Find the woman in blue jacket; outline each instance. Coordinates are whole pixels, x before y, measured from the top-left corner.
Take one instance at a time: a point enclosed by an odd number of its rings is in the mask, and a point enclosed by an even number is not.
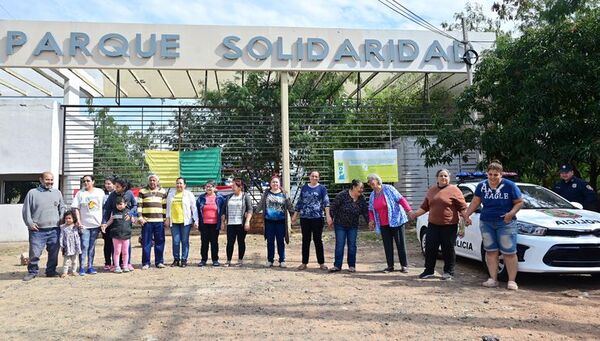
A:
[[[382,183],[382,179],[376,174],[370,174],[367,179],[369,184],[373,190],[370,196],[369,203],[369,228],[381,234],[387,263],[387,267],[382,271],[387,273],[394,271],[394,251],[393,244],[396,243],[399,259],[401,266],[400,271],[404,273],[408,273],[408,265],[405,238],[405,225],[408,220],[407,213],[413,212],[407,201],[393,186]]]

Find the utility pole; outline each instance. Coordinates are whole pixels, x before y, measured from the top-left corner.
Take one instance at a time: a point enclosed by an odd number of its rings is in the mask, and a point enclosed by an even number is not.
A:
[[[466,51],[469,51],[469,45],[468,34],[466,26],[464,16],[461,20],[462,31],[463,35],[464,51],[464,58],[470,58]],[[468,63],[465,61],[467,72],[467,78],[469,87],[473,85],[473,77],[472,66],[470,62]],[[475,150],[475,158],[477,161],[477,165],[481,164],[483,160],[483,156],[481,150]],[[476,111],[471,111],[471,118],[475,123],[478,115]],[[475,124],[472,128],[478,128]]]
[[[461,20],[462,31],[463,35],[464,51],[465,52],[464,57],[468,57],[466,54],[469,49],[468,33],[466,28],[464,16]],[[470,63],[466,63],[468,81],[468,85],[471,86],[473,83],[472,67]]]

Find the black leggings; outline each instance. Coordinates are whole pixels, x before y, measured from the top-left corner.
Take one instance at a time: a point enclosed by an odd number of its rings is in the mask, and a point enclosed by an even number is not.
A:
[[[315,218],[311,219],[305,218],[301,218],[300,221],[302,236],[302,263],[307,265],[309,261],[310,245],[312,239],[314,241],[317,260],[319,264],[325,264],[324,255],[324,251],[322,239],[324,220],[323,218]]]
[[[201,261],[206,262],[208,258],[208,251],[210,245],[211,254],[211,258],[212,262],[218,261],[218,242],[219,230],[217,230],[217,224],[205,224],[200,228],[201,246]]]
[[[238,259],[241,260],[243,259],[245,252],[246,245],[245,244],[245,238],[247,233],[244,229],[242,225],[228,225],[227,228],[227,246],[226,244],[227,261],[230,262],[232,258],[233,254],[234,246],[236,239],[238,244]]]
[[[440,244],[444,261],[444,273],[454,275],[455,261],[455,251],[454,247],[456,242],[458,225],[457,224],[447,225],[436,225],[429,222],[426,230],[425,261],[425,272],[428,273],[433,274],[434,272],[437,256]]]
[[[106,233],[102,233],[102,236],[104,241],[104,245],[103,250],[105,261],[105,265],[112,266],[112,261],[113,247],[112,238],[109,236],[108,231]]]
[[[392,227],[385,225],[380,228],[388,268],[394,269],[394,250],[393,246],[394,242],[396,243],[398,254],[399,259],[401,266],[406,267],[408,266],[405,240],[405,226],[403,225],[399,227]]]

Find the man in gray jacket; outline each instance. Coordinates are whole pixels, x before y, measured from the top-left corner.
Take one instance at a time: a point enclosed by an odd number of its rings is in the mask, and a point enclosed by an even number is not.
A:
[[[24,201],[22,213],[24,222],[29,230],[29,256],[28,273],[22,280],[28,281],[34,278],[38,275],[39,269],[38,263],[44,248],[47,248],[48,254],[48,259],[45,273],[47,277],[53,277],[57,276],[56,268],[58,262],[60,226],[61,217],[65,210],[63,199],[60,191],[52,188],[54,179],[52,173],[48,172],[44,172],[40,178],[40,185],[36,188],[29,191],[26,196]]]

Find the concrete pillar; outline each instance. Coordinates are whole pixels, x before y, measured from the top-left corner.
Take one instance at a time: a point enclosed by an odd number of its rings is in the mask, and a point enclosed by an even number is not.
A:
[[[58,109],[58,119],[60,130],[60,134],[59,143],[57,144],[59,159],[60,171],[55,173],[55,184],[59,183],[60,189],[63,193],[64,199],[67,204],[70,204],[72,200],[72,194],[75,189],[79,189],[80,185],[80,178],[85,172],[73,172],[65,160],[66,156],[65,154],[67,147],[62,144],[66,143],[68,146],[68,141],[65,141],[65,128],[63,124],[65,121],[65,111],[62,107]],[[80,100],[82,96],[81,87],[81,80],[77,78],[72,79],[67,79],[64,84],[64,94],[63,105],[81,105]],[[81,109],[70,109],[71,115],[79,111]],[[56,179],[61,179],[58,183]],[[62,169],[63,165],[65,169]]]
[[[81,81],[78,79],[68,79],[64,84],[64,96],[63,105],[80,105],[81,91]]]

